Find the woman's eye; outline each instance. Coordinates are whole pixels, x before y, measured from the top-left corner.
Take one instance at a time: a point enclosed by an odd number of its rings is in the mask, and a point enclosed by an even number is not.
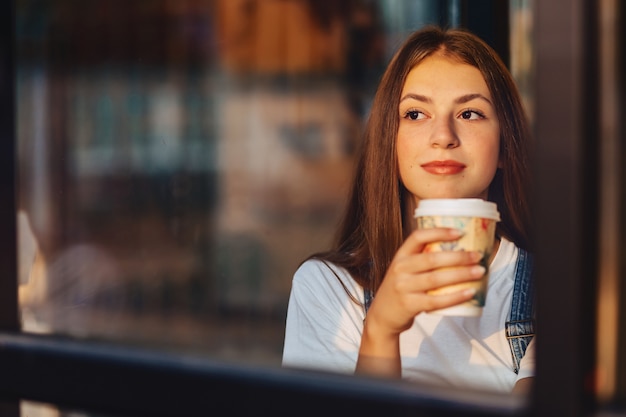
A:
[[[405,118],[408,119],[412,120],[416,120],[424,118],[424,114],[423,113],[419,111],[414,110],[412,111],[407,111],[405,114]]]
[[[463,119],[468,120],[475,120],[484,118],[483,114],[477,111],[473,110],[466,110],[461,113],[460,117]]]

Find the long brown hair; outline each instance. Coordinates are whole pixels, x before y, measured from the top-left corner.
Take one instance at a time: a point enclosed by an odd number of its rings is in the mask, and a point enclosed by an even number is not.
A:
[[[488,199],[497,203],[502,220],[497,227],[497,233],[525,249],[529,249],[530,220],[528,190],[530,180],[529,163],[530,130],[517,88],[509,72],[496,53],[482,40],[469,32],[459,29],[444,30],[436,27],[429,27],[413,33],[397,52],[384,73],[375,96],[367,123],[348,203],[332,249],[312,256],[346,268],[356,281],[365,288],[377,290],[396,251],[413,228],[412,211],[405,209],[412,204],[412,199],[399,177],[396,148],[396,141],[399,124],[398,109],[401,92],[409,71],[435,52],[473,66],[480,70],[492,96],[500,127],[500,157],[501,165],[490,185]]]

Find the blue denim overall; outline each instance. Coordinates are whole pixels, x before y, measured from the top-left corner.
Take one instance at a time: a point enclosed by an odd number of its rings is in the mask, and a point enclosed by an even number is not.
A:
[[[528,346],[534,335],[534,291],[533,268],[533,256],[528,252],[520,248],[516,266],[514,286],[512,296],[512,301],[509,319],[505,324],[506,334],[511,350],[513,365],[512,370],[517,374],[519,371],[519,366]],[[364,292],[364,305],[366,314],[373,299],[371,291],[367,289]]]

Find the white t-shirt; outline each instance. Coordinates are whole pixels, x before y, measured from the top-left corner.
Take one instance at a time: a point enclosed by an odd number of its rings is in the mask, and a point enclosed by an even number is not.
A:
[[[447,386],[478,389],[497,392],[510,392],[518,379],[534,376],[534,338],[521,362],[519,373],[514,374],[511,350],[505,335],[505,326],[510,310],[518,248],[503,238],[491,265],[486,303],[481,317],[454,317],[423,313],[416,316],[412,327],[400,335],[400,347],[403,377],[409,380]],[[344,269],[330,264],[341,281],[320,260],[307,260],[295,273],[288,307],[283,355],[283,366],[350,373],[354,373],[360,345],[365,315],[364,308],[351,300],[347,290],[362,303],[364,295],[363,289]]]

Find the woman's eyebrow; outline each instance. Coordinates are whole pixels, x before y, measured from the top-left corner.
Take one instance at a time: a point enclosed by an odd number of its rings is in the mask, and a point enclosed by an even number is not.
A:
[[[485,101],[491,105],[493,105],[490,99],[484,95],[479,93],[472,93],[464,95],[458,97],[454,102],[458,104],[463,104],[476,99],[481,99]],[[426,103],[432,103],[432,98],[419,94],[409,93],[401,98],[400,102],[404,101],[408,99],[412,99]]]
[[[492,105],[492,104],[491,100],[482,94],[478,93],[470,93],[472,94],[468,94],[458,97],[455,101],[455,103],[460,104],[466,103],[475,99],[481,99]]]
[[[401,102],[408,99],[412,99],[423,102],[428,103],[432,103],[432,99],[426,96],[412,93],[407,94],[401,98],[400,102]]]

